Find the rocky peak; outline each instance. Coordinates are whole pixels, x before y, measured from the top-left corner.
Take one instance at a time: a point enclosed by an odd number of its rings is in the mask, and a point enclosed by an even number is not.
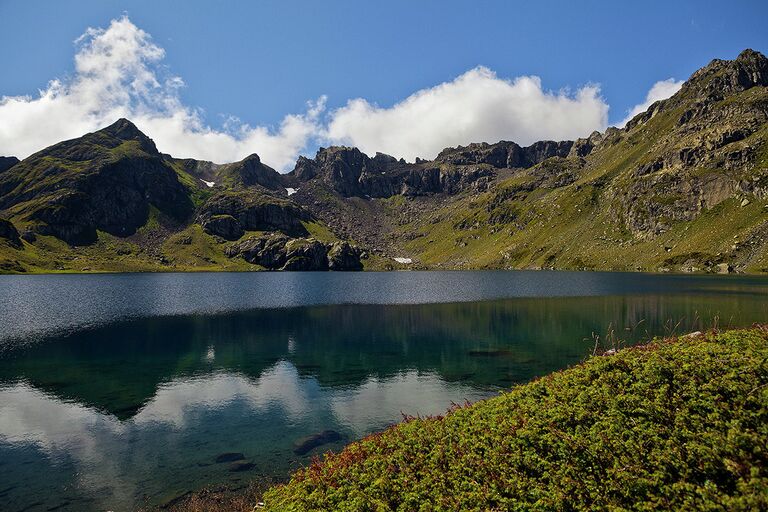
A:
[[[328,180],[335,190],[345,196],[359,195],[360,191],[359,186],[359,181],[361,176],[370,162],[370,158],[366,155],[356,148],[342,147],[332,147],[323,151],[319,151],[316,159],[325,175],[325,179]]]
[[[368,167],[375,167],[371,159],[357,148],[341,146],[334,146],[327,148],[320,147],[313,160],[300,156],[295,167],[288,179],[295,178],[301,181],[307,181],[314,178],[319,177],[331,185],[333,189],[345,196],[360,195],[359,179]]]
[[[238,162],[221,166],[218,171],[219,175],[233,180],[245,186],[253,186],[258,185],[271,190],[282,189],[283,183],[280,174],[270,167],[262,163],[259,156],[255,153],[250,155]]]
[[[487,164],[497,168],[529,168],[548,158],[555,156],[566,157],[573,145],[573,141],[539,141],[527,147],[522,147],[513,142],[501,141],[495,144],[481,143],[473,143],[466,146],[459,146],[455,148],[447,148],[440,152],[436,158],[435,162],[457,165],[468,165]]]
[[[316,161],[300,155],[293,170],[289,174],[289,176],[294,177],[300,181],[307,181],[315,177],[318,171],[318,166]]]
[[[390,155],[380,152],[376,152],[375,156],[371,160],[378,165],[383,167],[387,167],[394,166],[407,163],[401,158],[400,160]]]
[[[683,85],[680,91],[668,99],[658,101],[649,106],[647,110],[639,114],[627,123],[625,127],[627,131],[645,123],[656,115],[672,108],[683,106],[687,109],[680,120],[680,124],[684,124],[692,118],[700,116],[706,109],[708,105],[757,86],[768,86],[768,60],[763,54],[747,48],[734,60],[714,59],[706,66],[694,72],[691,76]]]
[[[693,93],[700,99],[705,99],[717,101],[729,95],[743,91],[756,86],[768,86],[768,59],[760,53],[750,49],[746,49],[733,61],[715,59],[703,68],[695,72],[683,86],[681,93]]]
[[[603,141],[604,135],[598,131],[593,131],[588,138],[579,138],[573,143],[567,156],[579,158],[582,158],[588,155]]]
[[[157,150],[153,142],[128,121],[123,118],[107,128],[56,144],[30,156],[0,174],[0,210],[14,207],[13,222],[19,221],[39,234],[55,236],[72,245],[90,244],[98,238],[97,231],[104,231],[116,236],[129,236],[147,222],[151,205],[176,222],[185,222],[194,208],[186,188],[180,183],[174,170]],[[137,141],[117,153],[112,150],[123,145],[125,141]]]
[[[332,146],[328,148],[320,148],[317,153],[315,160],[323,166],[335,165],[341,163],[350,167],[360,167],[366,163],[370,158],[355,147],[339,146]]]
[[[95,133],[126,141],[134,140],[139,142],[141,148],[148,153],[153,154],[159,154],[157,149],[153,140],[148,137],[142,132],[130,121],[123,117],[111,125]]]
[[[216,181],[216,174],[222,166],[209,161],[199,160],[190,158],[184,159],[177,159],[167,154],[163,154],[164,159],[170,162],[174,162],[181,166],[184,171],[199,179],[207,181]]]

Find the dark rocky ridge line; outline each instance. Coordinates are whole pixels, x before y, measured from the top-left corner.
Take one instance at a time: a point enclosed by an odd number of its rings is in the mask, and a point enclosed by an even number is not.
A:
[[[147,221],[149,207],[153,206],[182,222],[191,214],[191,206],[169,164],[175,164],[200,181],[197,187],[212,181],[217,192],[199,209],[195,219],[207,233],[229,240],[237,240],[248,230],[280,231],[288,235],[301,236],[308,234],[301,223],[313,219],[313,214],[292,201],[281,200],[289,187],[300,187],[313,180],[320,181],[344,197],[388,198],[397,195],[457,194],[469,187],[484,191],[494,174],[492,168],[527,168],[553,156],[567,156],[574,143],[545,141],[523,148],[513,142],[477,143],[443,150],[434,161],[420,160],[412,164],[378,152],[372,159],[356,148],[342,147],[319,148],[314,160],[301,156],[292,172],[283,175],[263,163],[258,155],[253,154],[238,162],[220,164],[192,159],[178,159],[158,151],[153,141],[127,119],[122,119],[99,131],[49,147],[21,161],[13,157],[1,157],[0,168],[9,172],[0,179],[0,212],[46,195],[46,204],[21,207],[20,212],[38,234],[55,236],[72,245],[86,245],[95,242],[97,229],[121,236],[130,235]],[[74,174],[72,187],[62,187],[57,174],[70,170],[49,160],[86,164],[86,172]],[[137,142],[141,154],[111,162],[106,152],[130,141]],[[43,178],[53,178],[50,186],[37,176],[29,183],[28,176],[42,167]]]

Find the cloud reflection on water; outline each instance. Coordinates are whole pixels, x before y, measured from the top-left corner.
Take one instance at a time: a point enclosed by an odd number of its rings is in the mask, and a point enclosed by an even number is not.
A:
[[[371,377],[360,385],[335,388],[321,386],[315,378],[302,376],[291,363],[281,360],[254,379],[235,373],[220,372],[170,381],[160,385],[155,394],[131,419],[121,421],[111,414],[70,401],[62,400],[23,381],[0,388],[0,447],[13,448],[26,463],[21,471],[30,471],[30,476],[45,469],[48,464],[62,469],[72,465],[71,474],[76,475],[69,498],[96,497],[99,507],[118,509],[139,505],[143,493],[159,497],[168,485],[169,472],[211,460],[220,452],[243,451],[256,460],[259,472],[271,469],[259,460],[276,456],[276,451],[289,452],[295,439],[326,428],[333,428],[354,439],[371,432],[373,424],[380,428],[396,419],[401,411],[413,414],[431,414],[443,412],[453,401],[474,400],[488,395],[466,385],[444,382],[437,374],[406,371],[386,379]],[[242,421],[253,425],[252,434],[256,441],[243,448],[236,440],[227,438],[228,425],[237,432],[243,428]],[[38,492],[45,496],[44,487],[49,481],[36,483],[18,492]],[[202,471],[218,471],[220,479],[228,477],[224,469],[213,465],[211,470],[203,466]],[[215,432],[219,439],[208,439],[211,424],[216,425]],[[183,479],[172,483],[171,488],[183,487]],[[416,384],[422,393],[408,393]],[[11,491],[9,504],[13,507],[15,491]],[[190,445],[199,447],[190,453]]]

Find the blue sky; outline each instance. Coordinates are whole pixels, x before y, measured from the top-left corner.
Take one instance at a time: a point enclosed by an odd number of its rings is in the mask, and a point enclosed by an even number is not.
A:
[[[176,90],[179,101],[202,116],[204,128],[220,129],[227,116],[236,116],[242,123],[276,132],[288,114],[306,115],[308,102],[326,96],[322,118],[355,98],[364,98],[370,108],[389,108],[418,91],[444,84],[481,65],[499,79],[512,81],[521,76],[537,75],[543,92],[577,94],[580,88],[599,85],[597,94],[608,107],[607,123],[618,124],[632,107],[642,103],[654,83],[671,78],[682,80],[713,58],[734,58],[744,47],[768,52],[768,2],[622,2],[400,1],[378,2],[261,1],[243,2],[81,0],[77,2],[0,1],[0,96],[35,95],[53,79],[71,80],[75,72],[73,59],[78,47],[73,43],[89,27],[107,27],[126,13],[131,23],[151,36],[152,44],[165,50],[164,58],[152,64],[157,73],[181,77],[185,85]],[[15,147],[0,138],[0,154]],[[403,149],[403,153],[432,150],[427,146]],[[381,145],[397,150],[397,142],[382,140]],[[501,125],[499,134],[521,135]],[[310,149],[320,143],[312,137],[304,144]],[[371,135],[363,145],[375,144],[379,139]],[[586,122],[573,126],[574,131],[588,126]],[[356,121],[348,126],[364,131]],[[349,139],[343,130],[334,132]]]

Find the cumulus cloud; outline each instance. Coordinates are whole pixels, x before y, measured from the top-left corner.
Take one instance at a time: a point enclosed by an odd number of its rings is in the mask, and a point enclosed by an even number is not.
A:
[[[477,67],[451,81],[415,93],[390,108],[378,107],[361,98],[349,101],[347,105],[331,113],[324,137],[331,142],[355,145],[368,154],[377,151],[412,160],[416,157],[432,158],[444,147],[483,141],[511,140],[523,145],[546,139],[562,140],[584,136],[595,130],[606,129],[608,106],[600,96],[599,87],[590,84],[570,95],[566,90],[555,93],[543,90],[540,78],[531,75],[509,80],[500,78],[488,68]]]
[[[210,127],[201,110],[182,103],[178,90],[185,85],[180,77],[171,75],[163,65],[165,53],[146,32],[124,17],[112,21],[107,28],[90,28],[76,41],[75,70],[70,78],[53,80],[34,96],[0,96],[0,154],[24,157],[51,144],[107,126],[122,116],[130,119],[155,141],[160,150],[179,157],[189,157],[222,163],[235,161],[257,152],[264,162],[282,171],[290,170],[299,154],[316,144],[351,144],[370,154],[380,151],[410,160],[433,157],[443,148],[471,142],[509,140],[525,145],[544,139],[573,139],[607,127],[608,108],[597,85],[587,85],[575,91],[548,91],[537,76],[524,76],[513,79],[502,78],[486,67],[477,67],[448,82],[416,92],[396,104],[382,107],[359,97],[330,112],[325,112],[325,96],[308,103],[304,112],[285,116],[276,127],[247,125],[232,117],[220,128]],[[653,102],[677,92],[682,83],[671,79],[655,83],[644,103],[633,108],[627,120]]]
[[[636,105],[628,111],[627,117],[617,124],[618,127],[624,127],[626,123],[638,114],[647,110],[650,105],[657,101],[669,98],[680,90],[684,82],[683,80],[677,81],[673,78],[669,78],[655,83],[651,88],[647,94],[644,102]]]
[[[160,150],[179,156],[223,162],[239,160],[256,151],[265,162],[280,169],[291,168],[298,153],[317,130],[317,120],[323,109],[324,98],[309,104],[306,113],[286,116],[276,129],[262,126],[252,127],[233,119],[221,131],[208,126],[199,110],[183,105],[178,91],[184,84],[179,76],[167,76],[161,63],[166,52],[152,41],[151,36],[124,17],[112,21],[107,29],[89,28],[77,41],[74,75],[68,80],[53,80],[35,96],[3,96],[0,100],[0,154],[12,154],[23,157],[61,140],[77,137],[110,124],[120,117],[129,118],[143,131],[153,138]]]

